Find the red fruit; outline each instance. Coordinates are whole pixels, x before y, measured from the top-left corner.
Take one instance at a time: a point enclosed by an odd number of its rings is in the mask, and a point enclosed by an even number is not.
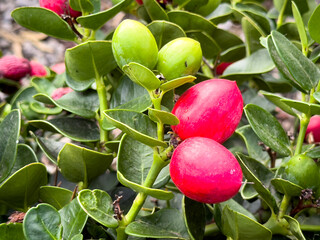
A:
[[[29,74],[31,70],[29,62],[27,59],[21,58],[15,56],[9,55],[11,56],[5,56],[1,58],[0,59],[0,72],[2,76],[2,77],[13,80],[17,81]]]
[[[226,68],[232,64],[232,62],[223,62],[219,64],[216,69],[216,74],[218,75],[222,75]]]
[[[65,72],[65,63],[63,62],[59,63],[58,63],[52,66],[51,69],[58,74],[63,74],[61,73]]]
[[[58,14],[59,16],[68,15],[75,18],[81,15],[82,13],[78,11],[73,10],[70,6],[68,0],[39,0],[40,7],[46,8]]]
[[[45,67],[41,64],[38,62],[34,61],[30,61],[30,65],[31,69],[30,75],[33,76],[42,77],[47,75],[47,71]]]
[[[231,152],[222,145],[211,139],[200,137],[193,137],[182,142],[174,151],[170,164],[170,173],[172,180],[181,192],[188,197],[194,200],[205,203],[213,204],[225,201],[233,197],[238,191],[241,186],[242,180],[242,173],[241,168],[238,162]]]
[[[178,100],[173,108],[172,112],[181,122],[177,125],[172,127],[173,131],[183,140],[192,137],[205,137],[210,138],[220,143],[222,143],[232,135],[240,121],[243,109],[243,101],[241,93],[235,81],[231,81],[223,79],[211,79],[197,84],[186,91]]]
[[[320,115],[314,115],[316,116],[312,116],[308,125],[306,132],[306,136],[307,138],[308,134],[312,133],[314,141],[315,142],[320,142]]]
[[[63,88],[59,88],[55,89],[51,95],[51,97],[53,100],[57,100],[59,99],[68,93],[73,91],[74,90],[69,87],[65,87]]]

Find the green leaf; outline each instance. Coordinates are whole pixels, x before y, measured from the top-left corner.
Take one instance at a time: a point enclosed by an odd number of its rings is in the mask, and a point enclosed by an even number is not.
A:
[[[51,186],[44,186],[40,187],[40,193],[39,191],[41,201],[44,203],[47,203],[51,205],[57,209],[58,210],[59,210],[69,203],[71,200],[73,193],[73,192],[67,189],[59,187]]]
[[[1,240],[12,240],[14,239],[25,240],[25,238],[23,232],[22,223],[8,223],[10,224],[2,223],[4,224],[0,224],[0,232]]]
[[[153,104],[147,91],[147,90],[131,81],[129,77],[125,75],[121,80],[118,86],[115,91],[112,95],[110,103],[110,107],[111,109],[115,108],[120,109],[128,109],[133,110],[139,112],[143,112],[149,107]]]
[[[226,205],[222,211],[222,232],[227,236],[233,239],[244,240],[253,240],[260,239],[271,240],[272,236],[271,231],[256,221],[255,221],[241,213],[232,210]]]
[[[125,74],[127,74],[132,81],[150,91],[152,91],[160,87],[160,81],[151,70],[144,66],[138,63],[132,62],[128,64],[123,66],[122,69],[123,70]]]
[[[91,142],[98,141],[100,138],[99,130],[95,122],[86,119],[78,118],[64,117],[60,117],[62,118],[57,118],[46,121],[47,120],[37,120],[29,121],[29,124],[38,128],[62,134],[62,135],[71,139],[75,141],[84,142]]]
[[[129,235],[139,237],[161,238],[180,239],[190,239],[189,235],[187,231],[183,217],[181,213],[176,209],[166,209],[166,208],[158,211],[153,214],[143,217],[142,217],[137,221],[131,223],[126,227],[125,232]]]
[[[313,116],[314,115],[319,115],[320,113],[320,105],[318,104],[314,104],[300,101],[289,99],[281,99],[281,101],[290,107],[295,109],[302,113],[309,114]]]
[[[253,130],[262,141],[272,149],[277,152],[285,156],[291,155],[290,141],[286,133],[280,124],[275,117],[268,112],[262,108],[253,104],[248,104],[244,109],[247,118]]]
[[[79,192],[77,199],[82,209],[92,218],[104,226],[111,228],[115,228],[118,226],[118,222],[113,216],[114,213],[113,210],[112,200],[110,196],[105,192],[101,190],[97,190],[97,189],[92,191],[87,189]]]
[[[33,102],[29,104],[31,110],[39,114],[50,115],[57,115],[61,113],[62,111],[62,109],[58,107],[51,107],[53,108],[46,107],[42,104],[35,102]]]
[[[46,78],[42,77],[33,77],[31,80],[31,85],[40,93],[44,93],[49,95],[53,94],[52,93],[56,88],[50,80]]]
[[[117,65],[113,56],[111,44],[111,41],[88,41],[75,47],[67,49],[65,56],[65,61],[67,73],[74,79],[78,81],[89,82],[94,78],[101,77],[112,71]]]
[[[268,49],[270,54],[278,69],[285,77],[291,81],[293,85],[297,85],[301,88],[305,90],[309,90],[316,86],[320,78],[320,71],[312,61],[303,55],[301,51],[300,51],[284,36],[280,33],[276,31],[272,31],[271,35],[268,39]]]
[[[19,138],[20,133],[20,129],[21,119],[20,114],[18,110],[13,110],[7,115],[0,125],[0,136],[4,136],[0,138],[0,183],[9,176],[13,167],[14,166],[17,152],[17,146]]]
[[[294,236],[295,236],[297,240],[306,240],[306,239],[303,234],[301,230],[299,222],[294,218],[291,217],[287,215],[284,216],[284,217],[287,221],[289,224],[290,230]]]
[[[25,144],[18,144],[17,153],[15,163],[11,171],[11,173],[10,175],[14,174],[14,173],[27,165],[36,162],[38,162],[37,156],[36,155],[31,147]]]
[[[76,114],[85,118],[95,118],[97,112],[99,108],[99,98],[97,92],[93,90],[87,90],[89,91],[81,92],[73,91],[63,96],[59,99],[55,101],[50,97],[48,95],[42,94],[38,94],[34,96],[35,100],[47,103],[48,102],[72,113]]]
[[[75,236],[81,233],[87,221],[88,216],[85,211],[81,208],[77,200],[78,199],[73,199],[69,204],[65,206],[60,210],[59,209],[59,213],[61,217],[61,223],[63,230],[63,236],[62,234],[63,239],[71,239]]]
[[[190,32],[189,34],[188,32],[188,37],[192,38],[200,42],[201,47],[202,51],[204,57],[208,59],[212,59],[216,57],[221,51],[221,49],[217,42],[215,41],[213,37],[204,32]]]
[[[168,166],[163,169],[158,176],[154,184],[154,188],[150,188],[142,186],[150,169],[153,162],[153,154],[154,150],[150,147],[146,145],[135,140],[127,135],[124,135],[122,138],[119,149],[117,165],[117,176],[119,181],[124,185],[133,189],[138,192],[143,192],[156,198],[166,200],[170,199],[174,196],[172,192],[155,189],[156,188],[161,187],[168,182],[169,178],[169,168]]]
[[[309,32],[312,39],[319,43],[320,43],[320,31],[319,27],[320,11],[320,5],[318,5],[316,9],[314,11],[309,20],[308,25]]]
[[[169,81],[162,84],[161,83],[160,90],[164,91],[162,92],[167,92],[174,89],[179,87],[187,83],[191,83],[192,82],[197,78],[193,76],[185,76],[183,77],[174,79]]]
[[[46,167],[41,163],[31,163],[13,174],[4,182],[0,186],[0,203],[3,203],[13,208],[21,211],[25,211],[31,206],[38,201],[39,197],[39,191],[40,187],[47,184],[47,174]]]
[[[246,46],[247,56],[251,55],[254,52],[264,47],[260,44],[259,38],[260,40],[261,35],[257,29],[249,22],[247,18],[242,18],[241,21],[241,23],[243,31],[245,38],[245,42]]]
[[[33,87],[26,87],[28,88],[23,88],[18,91],[12,99],[10,103],[12,105],[12,109],[18,109],[18,103],[23,102],[29,102],[36,101],[33,99],[33,95],[37,94],[37,92],[35,88]]]
[[[96,177],[104,173],[113,161],[113,154],[102,153],[78,146],[67,142],[60,152],[58,158],[58,165],[63,176],[67,179],[72,182],[81,182],[87,183]]]
[[[70,76],[67,72],[64,73],[66,80],[66,84],[74,90],[77,91],[84,91],[91,87],[91,86],[95,81],[95,79],[94,78],[86,80],[79,79],[75,79]]]
[[[78,17],[77,20],[84,28],[88,28],[90,29],[97,30],[100,28],[108,21],[121,11],[126,7],[133,1],[131,0],[123,0],[111,8],[107,9],[108,10],[98,12],[90,15]]]
[[[67,22],[62,19],[62,18],[52,11],[45,8],[35,7],[22,7],[14,10],[11,14],[12,18],[19,24],[24,27],[34,31],[45,33],[47,35],[61,39],[74,41],[77,37],[70,27]]]
[[[246,145],[249,156],[260,161],[264,161],[270,159],[270,157],[266,151],[264,151],[262,147],[259,143],[261,141],[257,135],[254,132],[250,126],[251,125],[246,125],[241,127],[236,130],[236,133],[240,135],[244,141]]]
[[[259,74],[271,71],[275,66],[266,49],[262,49],[258,50],[248,57],[245,58],[232,64],[224,71],[223,75],[224,77],[234,75],[244,75]]]
[[[319,158],[320,158],[320,147],[315,147],[313,148],[306,153],[306,155],[314,159]]]
[[[108,110],[104,112],[106,117],[113,125],[129,135],[139,141],[147,145],[152,147],[159,146],[166,147],[167,145],[166,143],[157,139],[157,132],[156,125],[153,121],[149,119],[149,117],[141,113],[127,110],[121,110],[111,109],[113,110]]]
[[[184,218],[188,232],[192,239],[197,240],[202,240],[204,236],[206,222],[205,219],[205,213],[206,215],[204,204],[192,200],[184,196],[183,199],[182,205],[183,213]]]
[[[261,90],[260,93],[264,95],[269,101],[273,103],[281,109],[287,113],[293,116],[297,116],[297,115],[292,109],[292,108],[287,105],[287,104],[282,101],[282,99],[286,99],[282,97],[275,94],[274,94],[267,92]]]
[[[301,43],[304,49],[307,50],[308,46],[308,39],[305,27],[303,21],[302,17],[296,4],[293,0],[292,3],[292,10],[293,14],[297,27],[301,41]]]
[[[90,0],[69,0],[70,7],[74,10],[82,12],[89,13],[93,12],[94,8],[94,7]]]
[[[39,239],[44,240],[61,240],[62,229],[60,216],[57,210],[53,207],[48,204],[39,204],[38,206],[30,209],[25,216],[23,223],[23,228],[25,236],[27,240],[35,240]]]
[[[240,213],[253,220],[256,221],[256,219],[254,215],[249,211],[246,209],[241,205],[239,203],[232,199],[230,199],[224,202],[220,203],[219,204],[219,208],[220,206],[222,210],[223,209],[227,206],[229,209],[238,213]]]
[[[78,234],[74,236],[73,236],[71,240],[83,240],[83,235],[82,234]]]
[[[289,196],[300,196],[303,189],[303,188],[287,180],[279,178],[275,178],[271,180],[272,185],[274,186],[277,191],[283,194],[285,194]]]
[[[167,43],[177,38],[183,37],[187,37],[185,33],[181,27],[171,22],[166,21],[156,20],[157,21],[153,21],[148,25],[147,26],[154,36],[156,40],[159,49]]]
[[[160,110],[157,110],[152,108],[148,108],[148,114],[151,120],[157,122],[161,123],[162,124],[175,125],[179,124],[179,119],[174,115],[172,113]]]
[[[274,212],[278,212],[278,207],[275,200],[273,196],[266,186],[265,184],[270,184],[270,178],[273,177],[273,173],[267,168],[264,165],[257,161],[244,155],[239,153],[238,155],[237,153],[238,159],[240,164],[244,175],[247,180],[247,181],[255,183],[253,185],[254,189],[258,192],[261,197],[266,203]],[[263,179],[263,182],[260,181],[260,178]]]
[[[143,0],[143,4],[151,19],[152,20],[168,20],[168,17],[165,11],[156,0]]]

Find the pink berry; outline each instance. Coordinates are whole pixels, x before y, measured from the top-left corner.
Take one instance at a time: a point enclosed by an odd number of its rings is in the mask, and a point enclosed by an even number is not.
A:
[[[1,58],[0,59],[0,72],[2,76],[2,77],[13,80],[17,81],[29,74],[31,70],[29,62],[27,59],[21,58],[11,55],[7,56],[5,56]]]
[[[81,15],[81,12],[73,10],[70,6],[68,0],[39,0],[40,7],[46,8],[58,14],[59,16],[68,15],[75,18]]]
[[[314,141],[315,142],[320,142],[320,115],[314,115],[316,116],[312,116],[308,125],[306,132],[306,137],[310,134],[312,133]]]
[[[225,201],[233,197],[238,191],[242,183],[242,171],[238,162],[231,152],[223,146],[212,139],[200,137],[192,137],[182,142],[174,151],[170,164],[170,173],[172,180],[180,191],[186,196],[196,201],[212,204]]]
[[[65,87],[63,88],[58,88],[53,91],[51,95],[51,97],[53,100],[57,100],[59,99],[68,93],[73,91],[74,90],[69,87]]]
[[[43,77],[47,75],[47,71],[45,67],[41,64],[38,62],[34,61],[30,61],[31,72],[30,73],[31,76]]]
[[[243,99],[240,91],[235,81],[231,81],[223,79],[211,79],[197,84],[186,91],[178,100],[173,108],[172,113],[179,119],[180,123],[176,126],[172,126],[173,131],[183,140],[192,137],[205,137],[210,138],[220,143],[222,143],[232,135],[240,122],[243,110]]]
[[[59,63],[58,63],[52,66],[51,68],[55,73],[60,74],[64,73],[65,71],[65,63],[63,62]]]
[[[219,64],[216,69],[216,74],[218,75],[222,75],[226,68],[232,64],[232,62],[223,62]]]

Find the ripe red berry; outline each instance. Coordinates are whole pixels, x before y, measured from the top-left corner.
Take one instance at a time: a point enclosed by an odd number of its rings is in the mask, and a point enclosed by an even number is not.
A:
[[[175,150],[171,159],[170,166],[170,173],[172,180],[181,192],[188,197],[192,199],[200,202],[213,204],[225,201],[233,197],[238,191],[242,182],[242,171],[238,162],[231,152],[222,145],[211,139],[200,137],[192,137],[182,142]]]
[[[314,115],[316,116],[312,116],[308,125],[306,132],[306,138],[311,133],[312,133],[314,141],[315,142],[320,142],[320,115]]]
[[[5,56],[1,58],[0,59],[0,72],[2,76],[2,77],[13,80],[17,81],[29,74],[31,70],[29,62],[27,59],[21,58],[11,55],[7,56]]]
[[[223,62],[219,64],[216,69],[216,74],[218,75],[222,75],[226,68],[232,64],[232,62]]]
[[[42,77],[47,75],[47,71],[45,67],[41,64],[38,62],[34,61],[30,61],[30,65],[31,69],[30,75],[33,76]]]
[[[73,10],[70,6],[68,0],[39,0],[40,7],[46,8],[56,13],[60,16],[66,15],[70,15],[71,17],[75,17],[75,18],[81,15],[81,12]]]
[[[58,88],[53,91],[51,95],[51,97],[53,100],[57,100],[59,99],[68,93],[73,91],[74,90],[69,87],[65,87],[63,88]]]
[[[51,68],[55,73],[60,74],[64,73],[65,71],[65,63],[63,62],[59,63],[58,63],[52,66]]]
[[[232,135],[240,121],[243,110],[243,101],[241,93],[235,81],[231,81],[223,79],[211,79],[197,84],[186,91],[178,100],[173,108],[172,112],[181,122],[177,125],[172,127],[173,131],[183,140],[192,137],[205,137],[210,138],[220,143],[222,143]]]

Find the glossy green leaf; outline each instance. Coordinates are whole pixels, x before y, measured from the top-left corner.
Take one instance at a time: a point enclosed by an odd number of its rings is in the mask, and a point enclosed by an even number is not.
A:
[[[276,31],[272,31],[271,35],[268,39],[268,48],[269,52],[279,71],[294,84],[300,87],[305,90],[309,90],[316,86],[320,78],[320,71],[312,61],[303,55],[301,51],[296,48],[287,38],[280,33]]]
[[[110,196],[105,192],[101,190],[97,190],[90,191],[92,190],[83,190],[79,193],[77,198],[80,205],[83,210],[92,218],[104,226],[111,228],[115,228],[118,226],[118,222],[113,216],[114,213],[113,210],[112,200]]]
[[[303,48],[307,49],[308,47],[308,39],[305,27],[303,21],[302,17],[297,6],[295,2],[292,2],[292,10],[293,14],[297,27]]]
[[[59,213],[61,217],[61,224],[63,228],[63,239],[71,239],[75,236],[81,233],[87,221],[88,216],[86,213],[80,206],[77,199],[73,199],[69,204],[65,206],[60,210],[59,209]]]
[[[206,222],[205,219],[205,213],[206,215],[204,204],[192,200],[184,196],[183,199],[182,205],[183,213],[184,218],[188,232],[192,239],[196,240],[200,240],[203,239],[204,235]]]
[[[61,113],[62,112],[62,108],[56,107],[47,107],[42,104],[36,102],[32,102],[31,104],[30,102],[30,109],[35,112],[39,114],[50,115],[57,115]]]
[[[272,149],[277,152],[285,156],[291,155],[290,141],[286,133],[276,118],[268,112],[262,108],[258,106],[252,104],[248,104],[244,109],[247,118],[253,130],[262,141]]]
[[[66,69],[71,78],[78,80],[76,81],[90,82],[92,78],[101,77],[112,71],[117,65],[113,56],[111,45],[111,41],[90,41],[80,44],[75,47],[67,49],[65,56]]]
[[[158,122],[162,124],[175,125],[179,124],[179,119],[174,115],[172,113],[160,110],[157,110],[152,108],[148,108],[148,114],[151,120]]]
[[[124,135],[122,138],[119,149],[117,165],[117,172],[118,180],[124,185],[129,187],[138,192],[144,192],[154,197],[161,199],[171,199],[173,196],[172,192],[149,188],[142,186],[149,171],[153,162],[153,154],[154,150],[150,147],[146,145],[135,140],[127,135]],[[169,178],[169,167],[167,166],[161,171],[156,180],[153,187],[156,188],[161,187],[168,182]]]
[[[204,32],[190,32],[189,34],[188,32],[188,37],[192,38],[200,42],[201,47],[202,51],[204,57],[208,59],[212,59],[216,57],[221,51],[221,49],[217,42],[215,41],[213,37]]]
[[[185,11],[179,11],[176,10],[168,12],[168,16],[170,21],[180,26],[186,32],[195,30],[198,31],[202,31],[207,33],[211,36],[214,36],[215,31],[216,27],[213,23],[208,20],[200,15]]]
[[[285,194],[289,196],[300,196],[303,189],[303,188],[287,180],[279,178],[276,178],[271,180],[272,185],[274,186],[276,190],[283,194]]]
[[[183,77],[171,80],[162,84],[161,83],[160,89],[165,92],[167,92],[174,89],[179,87],[187,83],[191,83],[192,82],[197,78],[193,76],[185,76]]]
[[[107,9],[108,10],[98,12],[90,15],[78,17],[77,20],[83,27],[95,30],[97,30],[100,28],[108,21],[121,11],[130,4],[132,0],[123,0],[118,3],[111,8]]]
[[[19,138],[21,121],[20,112],[17,110],[12,110],[2,121],[0,125],[0,136],[6,136],[0,138],[0,183],[9,176],[13,167],[14,166],[17,152],[17,146]]]
[[[67,189],[59,187],[51,186],[44,186],[40,187],[40,198],[43,203],[47,203],[51,205],[57,209],[58,210],[59,210],[69,203],[71,200],[73,193],[73,192]]]
[[[246,181],[245,181],[240,189],[240,192],[241,196],[244,200],[248,200],[256,198],[258,195],[257,191],[254,188],[250,182]]]
[[[25,236],[27,240],[60,240],[61,238],[62,232],[61,219],[59,214],[57,210],[53,207],[48,204],[39,204],[38,206],[30,209],[25,216],[23,223],[23,229]]]
[[[254,189],[258,192],[261,197],[266,203],[274,212],[278,212],[278,207],[274,198],[269,190],[266,186],[270,184],[270,178],[273,177],[273,173],[267,168],[264,165],[257,161],[244,155],[239,153],[238,155],[237,153],[238,159],[240,164],[244,175],[247,180],[247,181],[255,183],[253,185]],[[259,180],[263,178],[263,182]]]
[[[309,20],[308,25],[309,32],[312,39],[319,43],[320,43],[320,31],[319,26],[320,10],[320,6],[318,5],[316,9],[314,11],[312,15]]]
[[[71,240],[83,240],[83,235],[82,234],[78,234],[74,236],[73,236]]]
[[[53,94],[52,93],[56,88],[50,80],[46,78],[40,77],[33,77],[31,80],[31,85],[40,93],[44,93],[49,95]]]
[[[33,95],[37,94],[37,92],[35,88],[33,87],[26,87],[28,88],[23,88],[18,91],[12,99],[10,103],[12,105],[12,109],[18,109],[18,103],[23,102],[29,102],[36,101],[33,99]]]
[[[168,20],[168,17],[165,11],[156,0],[143,0],[143,4],[150,17],[151,20]]]
[[[297,240],[306,240],[306,239],[303,234],[301,230],[299,222],[294,218],[291,217],[287,215],[284,216],[284,217],[287,221],[289,224],[290,231],[291,231],[294,236],[295,236]]]
[[[275,94],[274,94],[267,92],[261,90],[260,93],[264,95],[269,101],[273,103],[281,109],[287,113],[293,116],[296,116],[296,114],[292,109],[292,108],[288,106],[285,102],[284,102],[280,100],[286,99],[282,97]]]
[[[0,186],[0,203],[3,203],[15,209],[22,211],[26,211],[30,206],[38,201],[39,197],[39,191],[40,187],[47,184],[47,173],[46,168],[43,164],[39,163],[31,163],[13,174],[4,182]]]
[[[125,232],[129,235],[139,237],[163,238],[176,239],[190,239],[189,235],[187,231],[183,217],[181,213],[176,209],[169,209],[165,208],[158,211],[153,214],[143,217],[142,217],[137,221],[130,223],[126,228]]]
[[[52,98],[45,94],[38,94],[34,96],[34,99],[38,101],[46,103],[50,102],[54,105],[60,108],[68,111],[83,117],[86,118],[95,118],[97,112],[99,108],[99,98],[97,92],[93,90],[87,90],[89,91],[81,92],[73,91],[63,96],[59,99],[57,100],[53,100]]]
[[[47,120],[37,120],[29,121],[29,124],[38,128],[62,134],[62,135],[71,139],[75,141],[86,142],[91,142],[98,141],[100,138],[99,130],[95,122],[85,119],[80,118],[60,117],[62,118],[57,118],[46,121]]]
[[[241,20],[241,24],[243,32],[245,37],[245,41],[246,47],[247,56],[251,55],[252,53],[264,47],[260,44],[260,40],[261,35],[257,29],[249,22],[247,18],[242,18]]]
[[[58,155],[61,150],[65,144],[65,143],[57,141],[50,139],[43,138],[41,137],[36,137],[32,132],[32,135],[35,139],[38,145],[43,152],[50,161],[57,165],[57,161]]]
[[[320,158],[320,147],[318,146],[319,147],[315,147],[307,151],[306,155],[312,158],[317,159],[315,158]]]
[[[23,232],[22,223],[8,223],[10,224],[2,223],[4,224],[0,224],[0,235],[1,240],[12,240],[14,239],[25,240],[25,238]]]
[[[150,91],[157,89],[160,85],[160,81],[151,70],[144,66],[138,63],[132,62],[128,64],[123,66],[122,69],[129,77],[132,81]]]
[[[258,143],[261,142],[261,141],[257,135],[254,132],[250,126],[251,125],[246,125],[241,127],[236,130],[236,133],[240,135],[244,141],[246,145],[247,150],[249,154],[249,156],[260,161],[264,161],[270,159],[270,158],[267,152],[263,150],[263,147]]]
[[[24,27],[34,31],[45,33],[47,35],[58,38],[68,40],[75,40],[76,36],[66,21],[65,22],[62,18],[52,11],[44,8],[36,7],[22,7],[14,10],[11,14],[12,18],[19,24]]]
[[[167,43],[177,38],[183,37],[187,37],[185,33],[181,27],[171,22],[166,21],[156,20],[157,21],[153,21],[148,25],[147,26],[154,36],[156,40],[159,49]]]
[[[255,221],[257,220],[253,214],[249,211],[243,207],[243,206],[233,199],[230,199],[224,202],[219,203],[219,207],[222,207],[223,210],[227,205],[229,209],[238,213],[240,213],[251,219]]]
[[[228,18],[231,18],[233,11],[229,3],[226,3],[224,2],[220,4],[219,5],[207,18],[208,19],[215,24],[218,24],[226,21],[230,19]]]
[[[258,50],[248,57],[236,62],[231,65],[224,71],[223,75],[224,77],[232,75],[243,75],[258,74],[268,72],[272,70],[275,66],[266,49],[261,49],[259,50]]]
[[[222,232],[227,236],[233,239],[244,240],[252,240],[261,239],[270,240],[272,239],[272,235],[271,231],[259,223],[246,216],[241,213],[232,210],[226,205],[222,211]]]
[[[82,147],[70,143],[66,143],[62,150],[60,152],[58,158],[58,165],[63,176],[67,179],[72,182],[81,182],[87,183],[91,180],[100,175],[103,174],[113,161],[113,154],[102,153]]]
[[[295,109],[301,112],[312,115],[319,115],[320,113],[320,105],[316,104],[309,103],[295,100],[289,99],[281,99],[281,101],[290,107]]]
[[[90,0],[69,0],[69,3],[72,9],[78,11],[82,12],[89,13],[93,12],[94,8],[94,7]]]
[[[232,33],[228,31],[222,29],[216,28],[213,35],[211,35],[214,39],[223,52],[221,53],[223,57],[225,51],[230,51],[230,49],[234,48],[240,45],[243,45],[243,42],[239,37]],[[242,58],[242,56],[240,55],[233,59],[232,62],[234,61]]]
[[[95,81],[95,79],[93,78],[86,80],[85,81],[81,79],[75,79],[70,76],[67,72],[65,72],[66,80],[65,80],[67,85],[73,89],[73,90],[78,91],[84,91],[88,89]]]
[[[164,142],[156,139],[157,135],[156,125],[153,121],[149,119],[149,117],[141,113],[127,110],[118,110],[112,109],[114,110],[108,110],[104,112],[105,116],[113,125],[137,140],[143,143],[152,147],[159,146],[165,147],[168,145]]]
[[[112,95],[110,103],[110,108],[127,109],[133,110],[139,112],[143,112],[149,107],[153,104],[147,91],[147,90],[131,81],[129,77],[125,75],[121,80],[118,86],[115,91]]]

